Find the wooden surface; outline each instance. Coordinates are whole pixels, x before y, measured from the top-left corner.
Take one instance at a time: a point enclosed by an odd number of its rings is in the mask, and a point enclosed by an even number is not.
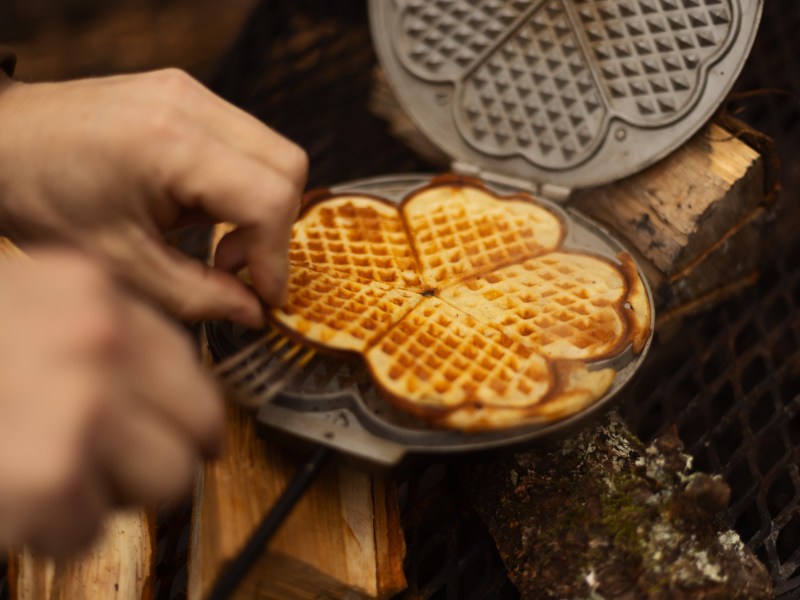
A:
[[[89,551],[72,560],[55,562],[27,551],[9,555],[8,583],[10,600],[93,600],[97,599],[128,600],[149,599],[152,595],[155,554],[155,540],[154,521],[143,510],[115,514],[106,520],[102,536]],[[24,254],[5,238],[0,238],[0,263],[27,259]]]
[[[765,190],[769,187],[767,170],[763,156],[739,138],[716,124],[710,124],[676,152],[643,172],[606,186],[575,192],[571,203],[582,212],[608,226],[621,237],[636,256],[649,281],[657,303],[659,325],[714,305],[742,287],[754,282],[762,258],[769,200]]]
[[[144,511],[133,511],[117,514],[108,519],[104,527],[104,532],[91,549],[75,559],[58,562],[40,557],[29,551],[25,551],[10,557],[8,574],[9,596],[11,600],[147,600],[153,597],[154,571],[156,544],[153,522]]]
[[[610,185],[576,192],[571,203],[587,215],[606,223],[632,244],[647,261],[662,273],[669,275],[685,268],[758,207],[761,203],[764,177],[763,161],[756,151],[715,124],[711,124],[670,156],[642,172]]]
[[[329,464],[300,502],[247,579],[232,597],[283,600],[314,598],[387,598],[405,587],[402,566],[404,548],[395,488],[392,483],[343,466]],[[198,483],[193,517],[189,572],[189,600],[198,600],[206,596],[224,565],[236,555],[263,516],[285,487],[287,482],[302,465],[302,459],[258,438],[251,416],[232,404],[228,408],[227,452],[222,460],[206,465]]]
[[[333,462],[327,465],[292,513],[247,579],[233,597],[264,600],[388,598],[406,587],[402,569],[405,547],[400,521],[396,487],[393,482]],[[205,465],[196,489],[189,560],[189,600],[199,600],[207,595],[225,564],[237,554],[267,511],[302,464],[303,455],[292,454],[258,436],[252,416],[232,403],[227,404],[227,452],[221,460]],[[215,233],[218,240],[226,229],[220,226]]]

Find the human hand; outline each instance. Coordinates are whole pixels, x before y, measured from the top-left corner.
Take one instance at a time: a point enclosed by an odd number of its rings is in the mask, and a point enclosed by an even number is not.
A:
[[[0,350],[0,547],[7,548],[26,544],[52,555],[65,555],[89,541],[100,526],[104,513],[119,504],[155,504],[188,491],[200,458],[215,455],[222,445],[223,408],[221,398],[212,380],[199,368],[188,338],[144,304],[119,293],[107,275],[85,257],[63,252],[43,254],[34,261],[0,268],[0,329],[4,338]]]
[[[20,243],[65,242],[99,258],[116,277],[181,319],[217,318],[233,320],[252,327],[263,325],[264,312],[256,295],[229,273],[248,265],[255,291],[271,305],[281,305],[288,275],[288,247],[291,225],[296,217],[307,173],[307,160],[303,151],[252,117],[221,100],[185,74],[175,69],[142,74],[59,83],[25,84],[7,81],[0,93],[0,231]],[[169,248],[161,235],[165,230],[198,221],[229,221],[239,226],[219,243],[214,269]]]

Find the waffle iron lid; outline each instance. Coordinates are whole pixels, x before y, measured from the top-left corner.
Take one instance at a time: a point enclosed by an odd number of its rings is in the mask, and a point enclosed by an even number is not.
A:
[[[421,131],[457,162],[475,173],[572,189],[609,183],[646,168],[681,145],[707,122],[731,88],[752,46],[764,0],[370,0],[372,36],[388,79],[402,105]]]

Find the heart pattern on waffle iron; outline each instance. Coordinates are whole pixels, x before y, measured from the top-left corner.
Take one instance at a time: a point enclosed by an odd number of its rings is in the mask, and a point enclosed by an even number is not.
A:
[[[619,255],[619,262],[562,248],[567,226],[561,218],[524,193],[501,198],[475,181],[445,176],[407,196],[398,206],[373,196],[333,195],[312,203],[294,226],[290,248],[289,300],[283,309],[273,311],[274,320],[288,332],[323,350],[361,354],[376,384],[388,400],[434,425],[470,430],[500,428],[564,418],[599,400],[614,383],[614,368],[590,368],[590,364],[617,356],[629,349],[640,354],[650,334],[650,307],[647,293],[630,256]]]
[[[734,41],[741,16],[739,3],[725,0],[397,0],[400,12],[397,54],[404,67],[424,81],[454,84],[453,120],[460,135],[474,148],[494,156],[521,155],[535,165],[553,170],[574,167],[589,159],[605,138],[613,119],[641,127],[665,127],[686,116],[703,90],[709,70]]]

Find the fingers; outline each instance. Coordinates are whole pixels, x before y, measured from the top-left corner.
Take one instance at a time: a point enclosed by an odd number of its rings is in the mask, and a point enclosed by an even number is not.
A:
[[[304,151],[246,113],[230,105],[178,70],[166,70],[147,74],[32,86],[16,98],[18,105],[37,109],[23,112],[29,125],[19,130],[22,141],[29,141],[22,133],[49,131],[47,138],[32,136],[47,156],[59,156],[59,160],[20,160],[20,185],[8,195],[26,197],[26,202],[0,204],[1,220],[18,239],[34,243],[53,239],[77,246],[101,259],[114,274],[182,319],[213,318],[230,319],[254,328],[264,323],[259,299],[274,306],[281,304],[286,291],[289,230],[298,213],[309,165]],[[238,251],[251,270],[255,294],[218,269],[210,270],[168,250],[161,233],[179,223],[228,221],[242,229]],[[10,154],[10,158],[38,155],[31,144]]]
[[[4,543],[18,544],[28,542],[52,555],[60,555],[84,546],[96,533],[103,515],[108,507],[108,498],[94,468],[90,440],[104,412],[104,401],[108,397],[101,383],[103,378],[101,364],[90,359],[88,353],[82,362],[76,357],[64,361],[62,353],[50,353],[52,359],[43,361],[48,366],[33,373],[17,373],[28,380],[27,384],[8,385],[14,376],[4,372],[2,389],[3,447],[0,451],[0,494],[5,501],[0,509],[0,521],[15,523],[14,531],[6,529],[0,537]]]
[[[29,544],[57,556],[84,545],[97,532],[103,515],[114,501],[152,504],[187,492],[201,458],[215,455],[222,449],[223,417],[222,397],[210,377],[201,370],[188,337],[144,303],[119,293],[104,273],[81,257],[44,253],[21,270],[1,268],[0,325],[6,343],[0,347],[0,544]]]
[[[219,451],[222,437],[223,410],[220,394],[213,380],[201,369],[191,342],[185,334],[144,303],[118,293],[103,272],[82,257],[73,257],[68,254],[56,258],[40,256],[37,266],[42,284],[35,289],[39,297],[57,298],[55,306],[36,311],[36,321],[47,320],[37,329],[47,345],[36,345],[36,354],[52,357],[48,371],[48,378],[68,401],[56,404],[34,418],[56,430],[59,423],[68,423],[67,432],[76,437],[96,419],[116,387],[120,386],[144,405],[157,417],[168,422],[206,455],[211,456]],[[107,330],[115,343],[112,347],[95,341],[93,347],[81,337],[97,338],[92,329]],[[66,342],[67,333],[53,331],[59,324],[75,321],[76,325],[68,324],[65,330],[75,341]],[[51,315],[63,303],[74,312]],[[251,297],[245,286],[228,274],[216,273],[228,277]],[[166,279],[180,286],[181,273]],[[48,384],[48,379],[30,378],[36,383]],[[92,325],[96,314],[100,315],[101,325]],[[104,373],[114,374],[114,381],[104,379]],[[46,395],[45,384],[35,398]],[[87,313],[77,303],[91,307]],[[48,284],[61,292],[57,297]],[[190,268],[196,264],[184,258]],[[39,390],[28,384],[28,390]]]
[[[221,270],[212,268],[148,237],[137,244],[140,252],[131,260],[121,257],[126,264],[123,277],[167,311],[185,322],[203,319],[230,320],[255,329],[263,327],[265,320],[264,310],[258,297],[235,277]]]
[[[47,505],[37,509],[40,517],[27,537],[29,546],[34,550],[56,558],[66,557],[77,550],[87,547],[100,531],[105,513],[110,509],[110,499],[107,493],[107,488],[94,471],[86,470],[81,478],[76,480],[73,485],[64,489],[61,493],[49,498]]]
[[[127,327],[126,345],[121,354],[114,388],[119,394],[102,431],[98,432],[98,458],[104,463],[104,471],[117,501],[153,505],[187,492],[202,457],[214,456],[221,451],[223,436],[223,406],[221,397],[214,383],[199,367],[190,344],[182,334],[144,305],[131,301],[125,308]]]
[[[239,248],[231,247],[250,268],[255,290],[270,305],[277,306],[283,304],[288,276],[288,248],[291,227],[299,212],[301,196],[307,179],[308,160],[304,151],[249,115],[220,99],[185,74],[174,70],[165,70],[146,75],[165,93],[164,105],[171,108],[156,115],[150,132],[144,130],[143,137],[151,151],[151,167],[145,172],[161,174],[155,183],[157,196],[160,188],[180,205],[184,214],[202,211],[216,220],[224,220],[239,226],[242,231],[237,237]],[[162,138],[163,144],[152,144],[155,138]]]
[[[222,237],[217,245],[213,263],[216,268],[232,273],[237,272],[247,265],[247,257],[246,250],[247,244],[246,237],[247,231],[240,229],[236,229],[226,234]]]
[[[138,404],[146,407],[153,417],[165,422],[184,436],[208,458],[217,455],[222,448],[224,414],[221,393],[209,375],[201,369],[189,338],[145,305],[130,300],[125,308],[127,344],[120,358],[119,371],[129,394],[137,399]]]
[[[188,161],[185,152],[177,148],[174,164],[178,165],[165,185],[186,208],[193,209],[199,207],[216,218],[238,224],[242,232],[238,238],[243,246],[241,250],[251,271],[254,286],[259,295],[272,306],[281,306],[284,300],[288,276],[288,250],[291,228],[299,210],[301,189],[299,182],[246,156],[232,152],[229,147],[214,140],[207,140]]]
[[[116,342],[115,290],[112,279],[96,262],[79,253],[62,249],[45,249],[29,253],[32,260],[11,266],[5,277],[21,276],[16,285],[17,292],[25,296],[20,300],[32,311],[25,311],[29,315],[36,311],[36,318],[45,320],[40,326],[31,330],[47,331],[49,347],[62,352],[67,356],[82,356],[87,352],[98,354],[108,351]]]
[[[105,430],[98,435],[98,455],[102,461],[103,475],[116,503],[124,505],[131,504],[157,505],[172,497],[185,495],[188,491],[199,463],[199,457],[186,437],[163,421],[158,419],[136,398],[132,397],[124,400],[125,406],[120,408],[109,421]]]

